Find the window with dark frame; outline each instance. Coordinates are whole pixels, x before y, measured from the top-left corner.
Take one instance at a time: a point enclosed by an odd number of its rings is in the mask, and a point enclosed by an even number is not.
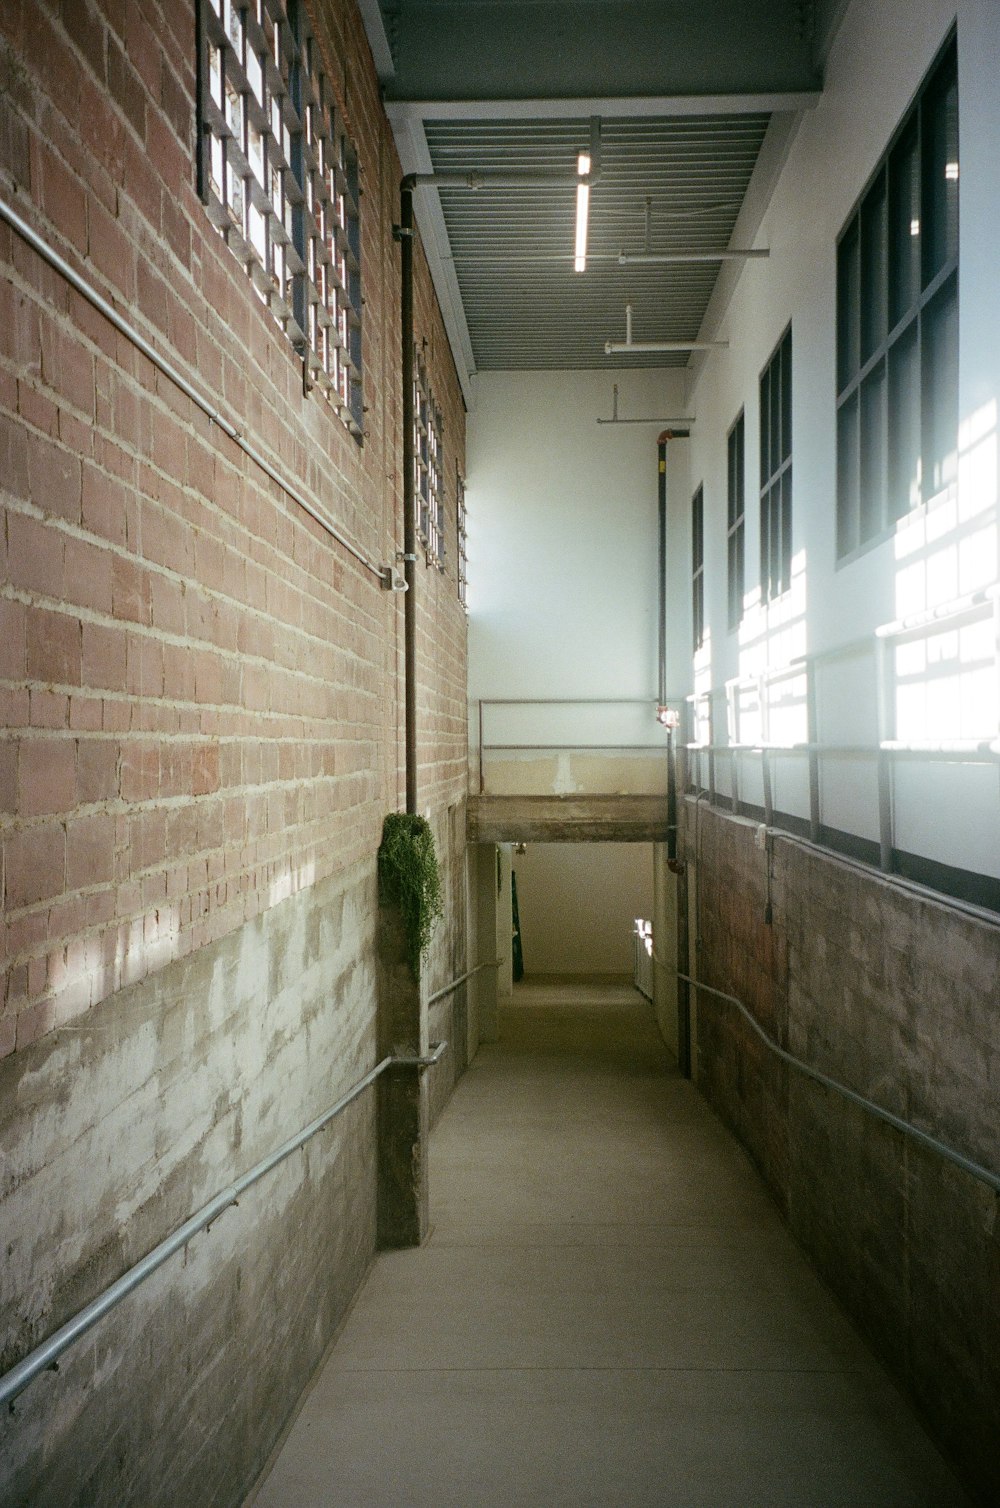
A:
[[[760,538],[761,594],[764,601],[774,600],[787,590],[791,582],[792,533],[792,332],[788,327],[760,378]]]
[[[457,578],[458,596],[464,608],[468,609],[468,564],[467,541],[467,515],[465,497],[465,483],[461,473],[456,464],[456,516],[457,538]]]
[[[745,432],[744,413],[742,409],[727,436],[727,550],[728,624],[730,631],[738,628],[744,616],[745,588]]]
[[[956,44],[953,36],[929,73],[839,239],[837,255],[837,557],[841,560],[884,536],[898,519],[951,485],[957,476],[958,385],[958,93]]]
[[[415,352],[414,371],[414,501],[417,536],[423,546],[427,563],[443,569],[445,560],[445,516],[443,480],[442,418],[430,388],[420,348]]]
[[[692,638],[694,652],[700,651],[704,643],[705,629],[704,576],[704,485],[699,485],[692,499]]]
[[[307,383],[320,387],[354,436],[362,438],[361,264],[358,154],[347,136],[302,0],[201,0],[198,5],[199,81],[199,192],[209,216],[305,364]]]

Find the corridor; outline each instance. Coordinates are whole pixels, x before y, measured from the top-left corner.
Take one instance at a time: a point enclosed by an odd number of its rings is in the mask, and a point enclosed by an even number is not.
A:
[[[954,1508],[968,1502],[925,1434],[800,1254],[746,1157],[663,1051],[649,1005],[630,988],[520,985],[502,1020],[500,1044],[481,1048],[431,1138],[432,1235],[421,1250],[381,1254],[263,1484],[250,1499],[258,1508],[448,1508],[452,1505],[682,1505],[686,1508],[772,1505]]]

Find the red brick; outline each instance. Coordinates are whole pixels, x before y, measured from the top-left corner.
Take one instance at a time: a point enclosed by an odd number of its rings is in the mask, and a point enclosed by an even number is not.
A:
[[[53,514],[79,524],[81,517],[82,480],[81,460],[60,447],[36,438],[30,443],[28,451],[28,475],[30,496],[33,503],[44,512]]]
[[[41,738],[22,740],[19,764],[19,793],[18,808],[21,816],[28,817],[70,812],[76,804],[76,744],[72,738]]]
[[[126,681],[126,636],[124,631],[117,627],[105,626],[84,622],[82,626],[82,670],[83,684],[92,687],[119,690],[124,688]]]
[[[4,876],[6,905],[10,910],[49,899],[61,893],[64,883],[65,857],[65,833],[62,825],[49,823],[8,834],[4,841]]]
[[[26,620],[27,674],[29,680],[66,685],[81,685],[81,627],[79,619],[40,608],[28,607]]]
[[[124,801],[140,801],[154,799],[159,793],[158,784],[160,765],[159,752],[155,745],[129,742],[123,746],[121,760],[120,794]]]
[[[102,700],[95,696],[75,696],[70,697],[69,727],[75,731],[88,732],[99,732],[102,727]]]
[[[65,694],[32,687],[30,694],[30,727],[37,729],[66,729],[68,725],[69,697]]]
[[[39,157],[42,206],[53,227],[83,254],[87,248],[87,221],[86,196],[80,184],[51,150],[44,146],[39,146]]]
[[[9,511],[7,517],[8,573],[11,584],[23,591],[36,593],[58,599],[62,595],[64,579],[65,534],[50,523],[45,523],[30,516]]]
[[[18,756],[19,742],[15,739],[0,740],[0,812],[13,815],[17,809],[18,769]]]
[[[107,550],[75,538],[68,538],[65,547],[65,564],[67,599],[98,613],[111,615],[112,609],[112,556]]]
[[[106,280],[131,300],[134,293],[136,254],[134,246],[124,231],[119,220],[110,214],[103,206],[92,204],[90,208],[88,249],[90,258],[94,266]]]
[[[119,479],[91,464],[84,464],[82,474],[81,518],[85,529],[121,546],[126,545],[126,490]]]
[[[47,395],[41,392],[29,382],[18,378],[17,387],[17,405],[19,414],[24,423],[50,437],[55,437],[58,433],[58,407]]]
[[[115,824],[113,816],[102,813],[69,822],[66,829],[66,885],[69,890],[80,889],[111,882],[114,878]]]
[[[89,0],[73,0],[70,4],[63,6],[62,13],[66,32],[79,49],[87,63],[102,83],[106,76],[105,43],[105,30],[102,20]]]
[[[84,739],[79,742],[77,761],[77,783],[80,803],[86,804],[115,799],[118,795],[118,757],[119,751],[117,741],[105,739]]]
[[[151,592],[148,572],[134,561],[116,555],[112,568],[113,611],[116,618],[148,625],[151,617]]]
[[[131,63],[115,39],[109,35],[107,45],[108,83],[110,93],[141,141],[145,141],[146,119],[146,98],[145,93]]]
[[[28,447],[31,442],[21,423],[0,413],[0,488],[13,498],[27,498],[29,493],[28,470]]]

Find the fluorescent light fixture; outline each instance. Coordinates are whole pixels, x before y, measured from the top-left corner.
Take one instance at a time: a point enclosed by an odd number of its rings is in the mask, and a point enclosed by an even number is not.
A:
[[[586,257],[589,205],[589,183],[581,181],[577,186],[574,268],[576,272],[584,272],[586,265]],[[581,152],[578,156],[578,176],[582,179],[589,175],[591,168],[591,154]]]

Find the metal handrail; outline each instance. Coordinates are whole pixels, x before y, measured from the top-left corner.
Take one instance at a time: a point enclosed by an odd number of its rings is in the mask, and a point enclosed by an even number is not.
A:
[[[485,791],[484,752],[499,751],[555,752],[559,751],[596,752],[658,752],[663,746],[654,742],[639,744],[626,744],[619,742],[607,744],[572,742],[527,743],[487,742],[484,733],[484,710],[493,707],[577,707],[628,706],[658,708],[663,705],[682,707],[685,701],[684,695],[667,696],[664,703],[657,696],[610,697],[490,698],[478,698],[476,702],[478,729],[478,787],[481,794]]]
[[[1000,1194],[1000,1175],[958,1152],[943,1142],[787,1051],[767,1033],[743,1002],[734,996],[710,986],[694,977],[675,970],[676,978],[701,993],[710,995],[735,1006],[759,1039],[769,1051],[801,1073],[835,1092],[879,1119],[932,1150],[984,1183]],[[653,949],[653,959],[662,968],[669,970],[672,966],[665,963]]]
[[[428,997],[427,1004],[429,1006],[451,993],[470,978],[487,968],[498,968],[502,965],[500,959],[481,963],[454,980]]]
[[[0,1378],[0,1407],[5,1403],[13,1413],[15,1400],[43,1370],[58,1370],[58,1358],[198,1233],[206,1229],[230,1207],[237,1204],[240,1196],[313,1137],[389,1069],[396,1066],[429,1067],[438,1062],[449,1044],[441,1042],[426,1056],[387,1056],[326,1110],[197,1211],[99,1295]]]

